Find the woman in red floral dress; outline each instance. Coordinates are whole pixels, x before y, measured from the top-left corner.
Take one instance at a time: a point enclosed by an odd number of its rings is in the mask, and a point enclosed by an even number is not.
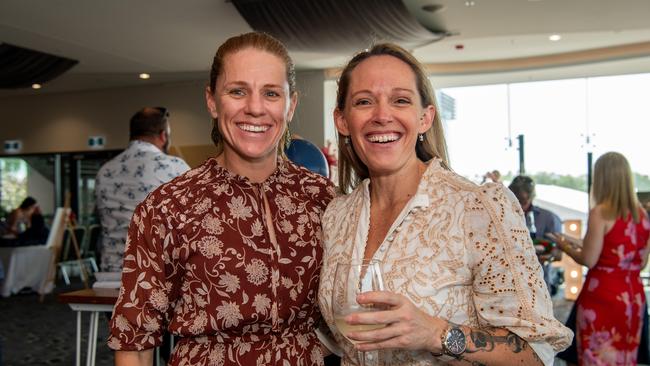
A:
[[[178,337],[169,365],[323,365],[323,358],[315,330],[321,318],[316,301],[322,257],[320,216],[334,193],[331,183],[324,178],[286,160],[282,154],[285,139],[289,136],[287,127],[296,106],[295,73],[286,49],[279,41],[263,33],[249,33],[231,38],[220,47],[215,57],[206,94],[207,107],[214,121],[212,137],[217,147],[217,156],[154,191],[137,208],[133,216],[126,245],[120,293],[110,325],[109,347],[116,350],[116,365],[152,365],[153,348],[160,345],[165,329]]]
[[[577,301],[577,335],[578,359],[580,365],[635,365],[637,361],[637,351],[640,341],[644,305],[646,300],[639,272],[647,263],[650,232],[650,221],[636,198],[631,169],[625,157],[619,153],[609,152],[597,159],[594,172],[593,199],[596,205],[590,212],[586,236],[582,242],[556,234],[555,238],[562,249],[577,262],[590,268],[582,290]]]

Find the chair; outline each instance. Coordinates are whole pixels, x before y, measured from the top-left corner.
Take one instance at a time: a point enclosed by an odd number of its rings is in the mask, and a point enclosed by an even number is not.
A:
[[[97,261],[98,247],[99,241],[101,237],[102,228],[101,225],[95,224],[88,227],[88,232],[86,244],[87,244],[84,253],[84,257],[94,257]]]
[[[70,285],[70,275],[77,272],[77,271],[84,282],[88,282],[87,274],[90,273],[97,272],[98,268],[94,256],[87,256],[88,248],[86,237],[86,228],[82,226],[65,229],[68,234],[68,240],[66,247],[72,246],[72,237],[76,238],[76,242],[79,249],[78,258],[61,261],[57,265],[60,270],[66,285]],[[72,258],[77,257],[77,253],[75,252]],[[72,230],[73,236],[68,233]],[[67,258],[71,258],[68,254]]]
[[[54,287],[54,277],[51,273],[53,265],[61,251],[63,237],[63,233],[69,209],[57,208],[47,241],[44,245],[37,245],[7,248],[0,248],[0,257],[6,270],[5,277],[0,294],[5,297],[18,292],[24,288],[30,288],[43,295],[51,292]]]

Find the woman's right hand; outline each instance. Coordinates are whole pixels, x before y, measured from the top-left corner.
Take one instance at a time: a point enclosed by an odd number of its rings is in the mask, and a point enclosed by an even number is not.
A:
[[[575,238],[559,233],[549,233],[545,235],[556,243],[558,248],[565,252],[573,251],[581,249],[581,242]]]

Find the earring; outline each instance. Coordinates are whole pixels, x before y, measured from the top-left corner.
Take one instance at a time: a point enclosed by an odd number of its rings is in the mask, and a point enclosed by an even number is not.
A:
[[[285,150],[289,148],[291,144],[291,134],[288,125],[287,126],[285,133],[284,140],[285,146]]]
[[[419,134],[418,138],[420,142],[423,142],[424,140],[424,134]]]
[[[350,137],[348,136],[344,136],[344,144],[346,145],[350,145]]]

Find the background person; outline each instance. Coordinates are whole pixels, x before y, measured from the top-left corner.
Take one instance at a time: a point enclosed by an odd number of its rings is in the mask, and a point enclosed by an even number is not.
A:
[[[541,276],[541,270],[524,226],[522,212],[513,195],[500,184],[475,185],[449,170],[442,124],[435,107],[434,94],[427,77],[418,61],[404,49],[391,44],[380,44],[353,57],[341,74],[334,117],[339,134],[340,188],[351,193],[333,200],[323,218],[325,252],[319,294],[321,310],[339,344],[345,350],[344,365],[356,364],[357,351],[383,350],[384,365],[424,365],[456,360],[477,364],[552,365],[555,351],[565,348],[571,340],[571,332],[553,317],[551,302]],[[380,260],[387,291],[364,293],[357,298],[360,303],[385,306],[387,310],[347,315],[345,321],[351,324],[387,324],[382,329],[348,333],[349,337],[361,342],[355,346],[343,338],[334,324],[331,303],[334,273],[337,261],[371,259]]]
[[[253,32],[230,38],[217,49],[205,94],[208,110],[214,122],[212,138],[217,148],[217,156],[157,189],[136,210],[129,231],[120,293],[110,325],[109,347],[116,350],[116,365],[151,365],[154,347],[159,345],[162,332],[167,329],[179,338],[169,365],[323,365],[323,354],[314,330],[321,318],[316,301],[322,252],[320,216],[335,192],[326,178],[290,163],[282,154],[290,135],[287,128],[297,102],[294,65],[284,45],[266,34]]]
[[[34,212],[38,207],[37,201],[33,197],[29,196],[22,201],[20,205],[9,214],[7,221],[7,234],[14,237],[28,228],[31,223],[31,217]]]
[[[533,204],[534,199],[536,195],[535,183],[531,177],[521,175],[515,177],[508,187],[514,194],[522,207],[526,221],[526,225],[533,239],[548,239],[548,234],[562,232],[562,227],[561,220],[555,213],[540,207]],[[559,270],[551,265],[551,262],[560,260],[562,252],[558,248],[554,248],[551,252],[538,255],[544,271],[544,279],[549,291],[552,296],[556,294],[562,282],[562,275]]]
[[[639,271],[647,264],[650,245],[650,222],[645,211],[637,200],[631,168],[624,156],[615,152],[607,152],[595,162],[591,201],[596,205],[589,212],[587,230],[583,241],[557,233],[553,236],[560,248],[578,263],[590,268],[582,290],[576,302],[578,360],[581,365],[636,365],[646,299]]]
[[[168,111],[161,107],[146,107],[135,113],[130,120],[130,141],[128,147],[121,153],[103,165],[97,173],[95,193],[98,213],[102,228],[100,253],[101,271],[117,272],[122,270],[123,256],[128,227],[135,208],[149,193],[162,184],[187,171],[189,167],[181,158],[168,155],[168,149],[170,145],[170,128]]]

